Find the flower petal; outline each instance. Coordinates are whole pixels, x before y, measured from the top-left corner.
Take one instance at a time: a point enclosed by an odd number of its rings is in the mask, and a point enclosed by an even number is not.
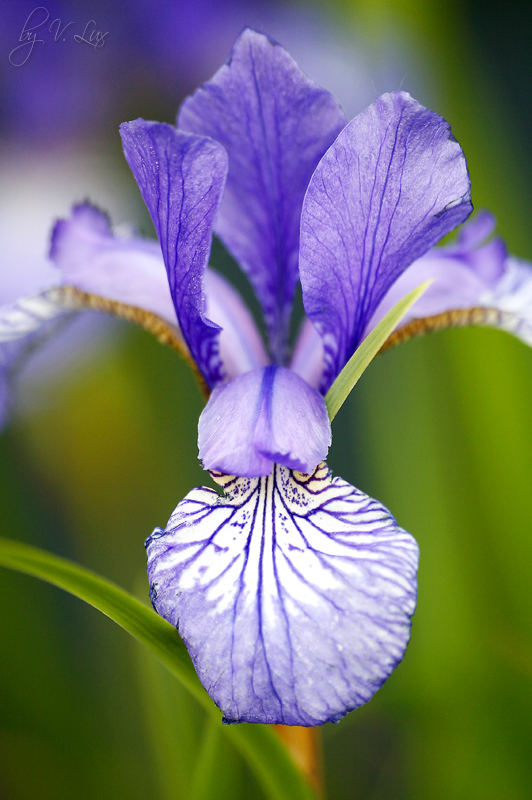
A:
[[[410,636],[410,619],[415,609],[418,550],[415,540],[399,526],[385,507],[339,478],[333,478],[324,463],[310,477],[278,466],[268,478],[240,479],[214,475],[225,489],[225,500],[208,488],[196,488],[177,506],[164,531],[157,529],[147,542],[148,570],[152,601],[157,612],[177,628],[188,649],[200,679],[228,722],[253,722],[311,726],[338,719],[369,700],[401,660]]]
[[[482,210],[469,220],[458,230],[458,242],[441,249],[452,255],[461,256],[475,274],[489,286],[493,286],[498,279],[502,277],[505,268],[504,264],[507,253],[505,244],[500,237],[489,238],[495,229],[496,223],[494,216],[486,210]]]
[[[466,217],[471,211],[469,178],[462,150],[452,137],[449,126],[441,117],[423,107],[406,93],[398,92],[384,95],[349,124],[340,134],[320,162],[313,175],[304,200],[301,222],[300,271],[305,309],[322,337],[325,349],[324,391],[328,387],[362,339],[365,327],[383,296],[405,268]]]
[[[489,211],[482,209],[469,219],[458,231],[458,239],[456,244],[448,245],[445,249],[449,251],[474,253],[482,246],[495,230],[496,222],[495,218]]]
[[[18,341],[7,341],[0,342],[0,431],[4,428],[9,418],[12,408],[13,402],[12,379],[12,373],[20,354],[24,351],[26,341],[29,341],[31,337],[25,337]],[[0,326],[1,322],[2,309],[0,309]]]
[[[133,236],[120,238],[113,233],[108,215],[87,202],[73,206],[70,217],[56,221],[52,234],[50,257],[60,271],[62,284],[71,285],[80,290],[124,304],[138,307],[154,313],[176,325],[176,317],[160,246],[156,241],[146,240]]]
[[[223,144],[229,155],[229,169],[226,190],[214,228],[250,279],[263,307],[273,359],[284,364],[291,308],[298,275],[298,247],[300,214],[304,193],[311,175],[320,158],[345,124],[343,113],[331,95],[306,78],[286,51],[264,35],[248,29],[236,41],[229,62],[183,104],[178,119],[178,127],[195,133],[210,136]]]
[[[397,333],[397,343],[430,330],[440,330],[450,327],[477,325],[497,327],[512,333],[526,343],[532,346],[532,265],[507,255],[505,246],[501,239],[495,238],[487,242],[482,241],[493,231],[494,219],[488,212],[481,212],[461,229],[457,243],[446,247],[434,248],[411,265],[392,286],[379,305],[367,327],[367,332],[372,329],[395,303],[411,289],[430,278],[434,281],[403,319]]]
[[[19,342],[34,334],[68,312],[64,305],[59,302],[55,296],[54,288],[33,296],[21,298],[16,302],[0,307],[0,344],[7,343]]]
[[[53,231],[50,256],[61,272],[62,282],[88,293],[126,305],[138,307],[158,315],[174,326],[178,325],[160,246],[158,242],[133,236],[119,237],[113,234],[108,216],[87,202],[73,207],[70,218],[57,221]],[[208,269],[205,276],[206,310],[209,319],[222,327],[219,337],[219,349],[225,375],[230,378],[267,363],[267,358],[262,341],[252,317],[237,291],[222,277]]]
[[[306,381],[310,385],[318,389],[321,385],[324,366],[324,348],[321,338],[317,332],[315,327],[309,319],[305,317],[302,323],[294,345],[293,355],[290,364],[290,369],[295,372]]]
[[[23,358],[42,340],[54,330],[55,326],[66,320],[70,313],[54,296],[54,290],[48,290],[37,295],[21,298],[17,301],[0,307],[0,430],[7,421],[12,402],[11,380],[13,373]]]
[[[275,462],[305,472],[311,472],[326,456],[331,440],[330,423],[323,397],[288,368],[272,366],[251,371],[215,389],[200,417],[198,431],[199,456],[205,468],[242,476],[256,476],[269,475]]]
[[[189,349],[208,385],[212,387],[224,376],[218,349],[218,327],[205,317],[204,276],[209,256],[213,221],[224,185],[227,168],[227,157],[221,145],[209,139],[177,131],[171,125],[138,120],[120,125],[125,156],[137,182],[154,224],[160,242],[174,305],[181,330]]]
[[[485,243],[484,239],[493,231],[494,219],[485,212],[476,216],[461,229],[458,242],[450,246],[433,248],[407,268],[391,287],[379,305],[367,326],[366,333],[373,328],[386,313],[406,294],[429,279],[434,281],[412,307],[402,321],[401,326],[413,319],[442,313],[454,309],[473,307],[479,305],[482,295],[496,286],[505,271],[506,251],[504,243],[497,238]]]
[[[10,406],[10,399],[9,378],[8,373],[3,362],[2,348],[0,348],[0,431],[4,427],[8,418]]]
[[[509,256],[506,260],[504,274],[492,289],[487,290],[480,298],[479,305],[489,308],[494,308],[502,313],[498,321],[498,326],[516,336],[532,347],[532,264]]]
[[[221,327],[219,338],[219,349],[225,375],[229,380],[248,371],[268,365],[269,361],[262,338],[252,316],[238,291],[226,280],[212,269],[208,269],[205,281],[208,317]]]

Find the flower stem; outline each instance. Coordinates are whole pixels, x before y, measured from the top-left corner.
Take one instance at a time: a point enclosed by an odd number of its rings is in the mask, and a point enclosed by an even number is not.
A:
[[[308,727],[277,725],[272,725],[274,731],[284,744],[302,773],[319,797],[324,797],[321,739],[318,727]]]

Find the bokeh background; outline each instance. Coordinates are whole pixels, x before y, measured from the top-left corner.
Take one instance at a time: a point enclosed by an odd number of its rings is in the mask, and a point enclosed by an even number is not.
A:
[[[403,663],[369,705],[322,729],[328,797],[407,800],[529,798],[532,793],[532,422],[532,352],[506,334],[488,330],[449,331],[408,343],[374,361],[337,419],[330,463],[343,477],[384,502],[421,544],[420,593],[412,640]],[[38,4],[8,0],[0,9],[0,238],[0,282],[41,269],[50,222],[86,195],[112,213],[115,223],[134,222],[153,235],[120,149],[117,125],[136,116],[172,121],[180,100],[223,61],[238,30],[249,23],[280,39],[312,77],[332,89],[353,115],[386,89],[405,88],[448,119],[470,162],[474,206],[492,209],[512,253],[531,259],[532,160],[529,146],[532,111],[529,20],[522,7],[459,0],[331,0],[327,3],[191,2],[42,2],[50,18],[74,23],[76,33],[91,19],[109,36],[101,49],[48,36],[24,64],[15,66],[9,58],[27,16]],[[164,524],[176,502],[205,477],[197,463],[196,424],[203,402],[187,366],[141,331],[98,317],[24,369],[11,423],[0,436],[0,533],[75,559],[144,597],[146,593],[144,539],[156,524]],[[0,572],[0,797],[15,800],[178,798],[201,797],[261,798],[253,777],[225,739],[223,728],[205,730],[203,713],[151,657],[108,621],[76,600],[33,579]],[[206,750],[217,750],[215,769],[204,770]],[[215,248],[213,260],[232,270],[220,248]]]

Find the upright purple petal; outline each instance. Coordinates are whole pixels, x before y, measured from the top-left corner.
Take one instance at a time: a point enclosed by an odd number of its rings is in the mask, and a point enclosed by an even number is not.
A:
[[[227,158],[222,145],[207,138],[177,131],[171,125],[138,120],[120,125],[125,156],[137,182],[154,224],[160,243],[167,271],[171,294],[181,330],[191,353],[209,386],[214,386],[223,376],[218,347],[218,327],[205,317],[204,276],[210,252],[213,222],[223,188],[227,169]]]
[[[465,159],[445,120],[420,105],[406,93],[398,92],[384,95],[345,128],[321,160],[312,177],[304,200],[301,222],[300,271],[305,309],[322,337],[325,349],[324,389],[334,379],[361,340],[366,325],[385,293],[406,267],[469,215],[471,210],[469,181]]]
[[[280,363],[285,361],[289,319],[298,273],[298,247],[300,214],[304,193],[311,175],[320,158],[345,124],[343,113],[331,95],[306,78],[285,50],[265,36],[248,29],[236,41],[229,61],[183,105],[178,118],[179,128],[213,138],[222,143],[228,152],[229,168],[226,190],[214,228],[249,277],[263,307],[273,359]]]
[[[201,682],[222,711],[226,721],[312,726],[337,719],[370,699],[402,659],[410,634],[410,621],[416,605],[417,544],[382,505],[330,473],[323,464],[308,476],[277,466],[269,477],[254,479],[215,476],[224,489],[226,498],[207,488],[196,488],[177,506],[164,531],[157,529],[147,542],[148,570],[152,601],[157,612],[175,626],[187,646]]]
[[[286,368],[272,365],[262,369],[254,370],[215,388],[200,417],[198,432],[199,457],[206,469],[244,476],[261,476],[270,474],[275,462],[307,473],[312,471],[326,456],[331,440],[330,423],[323,397],[296,374]]]

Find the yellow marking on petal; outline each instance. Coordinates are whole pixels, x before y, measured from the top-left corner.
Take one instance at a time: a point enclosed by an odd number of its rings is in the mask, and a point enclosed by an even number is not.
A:
[[[490,307],[473,307],[464,309],[454,309],[430,316],[414,319],[394,331],[388,338],[379,352],[383,352],[413,338],[444,329],[471,326],[483,326],[498,327],[503,325],[506,317],[512,316],[498,309]]]
[[[126,304],[87,292],[82,291],[72,286],[64,286],[52,290],[49,294],[50,298],[73,310],[91,310],[109,313],[133,323],[155,336],[158,341],[175,349],[192,369],[197,379],[203,395],[208,398],[210,392],[204,379],[191,353],[177,324],[173,324],[156,314],[139,307]]]

